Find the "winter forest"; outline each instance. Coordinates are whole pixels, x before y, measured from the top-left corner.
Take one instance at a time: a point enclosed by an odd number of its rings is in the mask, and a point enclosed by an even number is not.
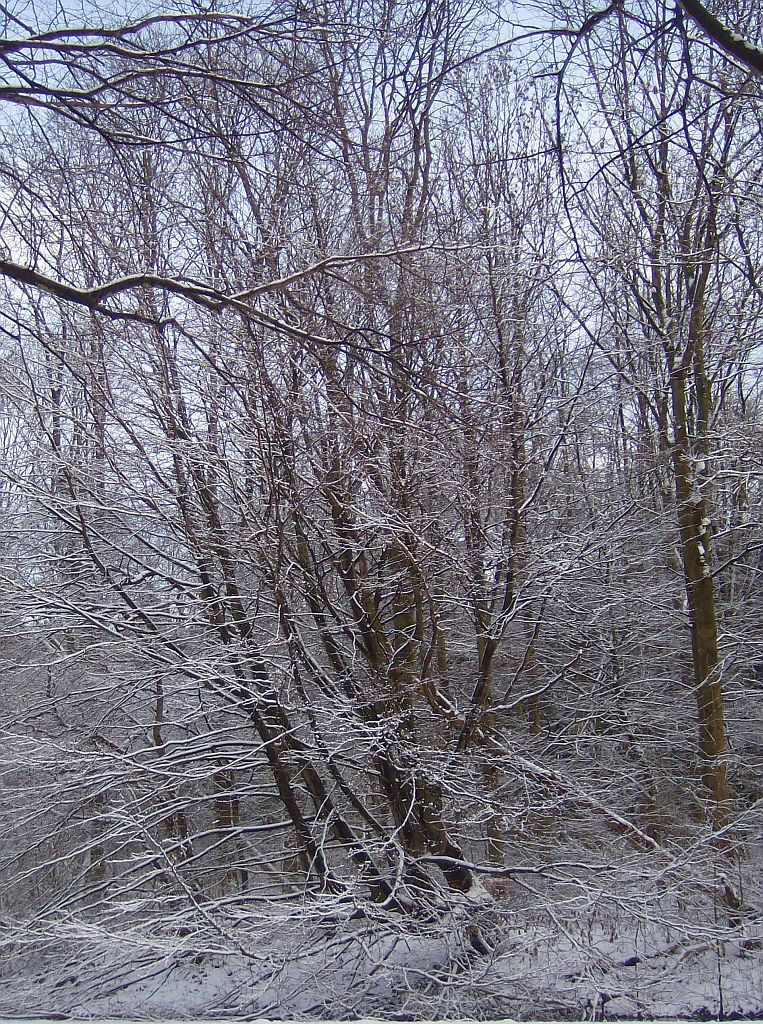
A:
[[[0,107],[0,1013],[308,1017],[698,1018],[763,1015],[763,599],[763,10],[744,0],[536,0],[250,0],[231,8],[188,1],[103,8],[17,0],[2,8]]]

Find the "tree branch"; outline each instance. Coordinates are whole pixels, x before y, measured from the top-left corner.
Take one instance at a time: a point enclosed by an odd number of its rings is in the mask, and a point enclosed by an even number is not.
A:
[[[740,62],[756,74],[763,75],[763,48],[753,44],[725,25],[698,0],[677,0],[678,7],[698,26],[700,30],[729,55]]]

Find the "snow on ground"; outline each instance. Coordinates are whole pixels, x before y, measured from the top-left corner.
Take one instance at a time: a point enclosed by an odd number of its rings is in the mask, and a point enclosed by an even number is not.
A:
[[[104,1021],[277,1020],[429,1021],[436,1020],[656,1020],[763,1019],[763,931],[757,918],[743,926],[713,919],[711,904],[705,908],[695,902],[680,915],[667,899],[646,907],[650,912],[630,916],[606,906],[573,908],[559,900],[542,911],[505,905],[498,917],[490,907],[437,917],[339,918],[330,901],[321,916],[312,903],[310,920],[286,905],[259,916],[249,907],[213,920],[183,917],[183,928],[170,933],[164,924],[87,928],[84,921],[69,921],[70,931],[28,932],[25,941],[6,942],[6,969],[0,974],[0,1017],[7,1020],[63,1018]]]
[[[75,975],[69,961],[63,974],[52,971],[0,983],[0,1011],[7,1013],[6,1021],[56,1017],[122,1024],[127,1021],[213,1020],[218,1024],[236,1020],[450,1020],[509,1020],[507,1010],[520,1020],[703,1020],[721,1018],[763,1019],[763,954],[760,950],[709,943],[684,946],[635,964],[613,949],[573,956],[573,950],[527,950],[508,947],[491,958],[460,959],[434,942],[408,937],[379,944],[326,943],[309,951],[310,940],[290,958],[286,949],[251,960],[240,955],[220,954],[167,956],[158,961],[138,963],[106,957]],[[28,1017],[17,1016],[22,1006]]]

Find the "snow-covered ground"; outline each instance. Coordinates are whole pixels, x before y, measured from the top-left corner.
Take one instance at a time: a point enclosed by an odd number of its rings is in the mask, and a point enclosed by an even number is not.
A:
[[[29,974],[19,973],[0,982],[0,1010],[9,1020],[63,1018],[109,1021],[212,1020],[365,1020],[508,1019],[507,1011],[519,1020],[658,1020],[763,1019],[763,953],[756,945],[694,941],[653,948],[645,940],[634,955],[632,942],[595,934],[588,946],[577,945],[579,936],[546,944],[528,933],[507,938],[492,956],[469,956],[455,939],[448,945],[441,936],[388,935],[384,943],[359,932],[355,936],[339,933],[317,945],[315,933],[245,954],[168,951],[162,956],[128,957],[124,948],[78,964],[72,956]]]
[[[6,933],[0,976],[0,1020],[64,1018],[104,1021],[363,1020],[412,1021],[501,1020],[538,1021],[763,1019],[763,918],[751,910],[744,921],[699,886],[667,889],[650,899],[622,885],[609,894],[587,887],[581,892],[567,884],[530,894],[533,902],[510,896],[481,904],[471,902],[432,915],[354,915],[331,898],[259,907],[235,904],[195,915],[185,912],[174,929],[166,912],[147,923],[142,917],[96,922],[86,916],[55,921],[47,931],[40,927]]]

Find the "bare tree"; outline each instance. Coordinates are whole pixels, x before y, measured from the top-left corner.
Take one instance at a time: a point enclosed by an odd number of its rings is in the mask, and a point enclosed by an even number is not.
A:
[[[720,856],[709,839],[720,833],[742,851],[758,826],[760,787],[753,698],[758,683],[761,493],[755,454],[760,431],[758,145],[750,83],[725,61],[646,9],[614,9],[573,35],[561,77],[534,77],[540,57],[507,47],[489,5],[461,0],[345,0],[250,16],[180,12],[113,26],[9,29],[2,199],[5,218],[0,396],[0,542],[1,772],[0,947],[6,1005],[20,1001],[19,949],[38,981],[35,1007],[122,1007],[148,979],[212,977],[223,956],[230,990],[214,998],[252,1013],[355,1014],[389,1009],[423,1016],[615,1005],[625,1014],[659,1006],[661,970],[723,974],[732,947],[756,956],[754,859]]]

